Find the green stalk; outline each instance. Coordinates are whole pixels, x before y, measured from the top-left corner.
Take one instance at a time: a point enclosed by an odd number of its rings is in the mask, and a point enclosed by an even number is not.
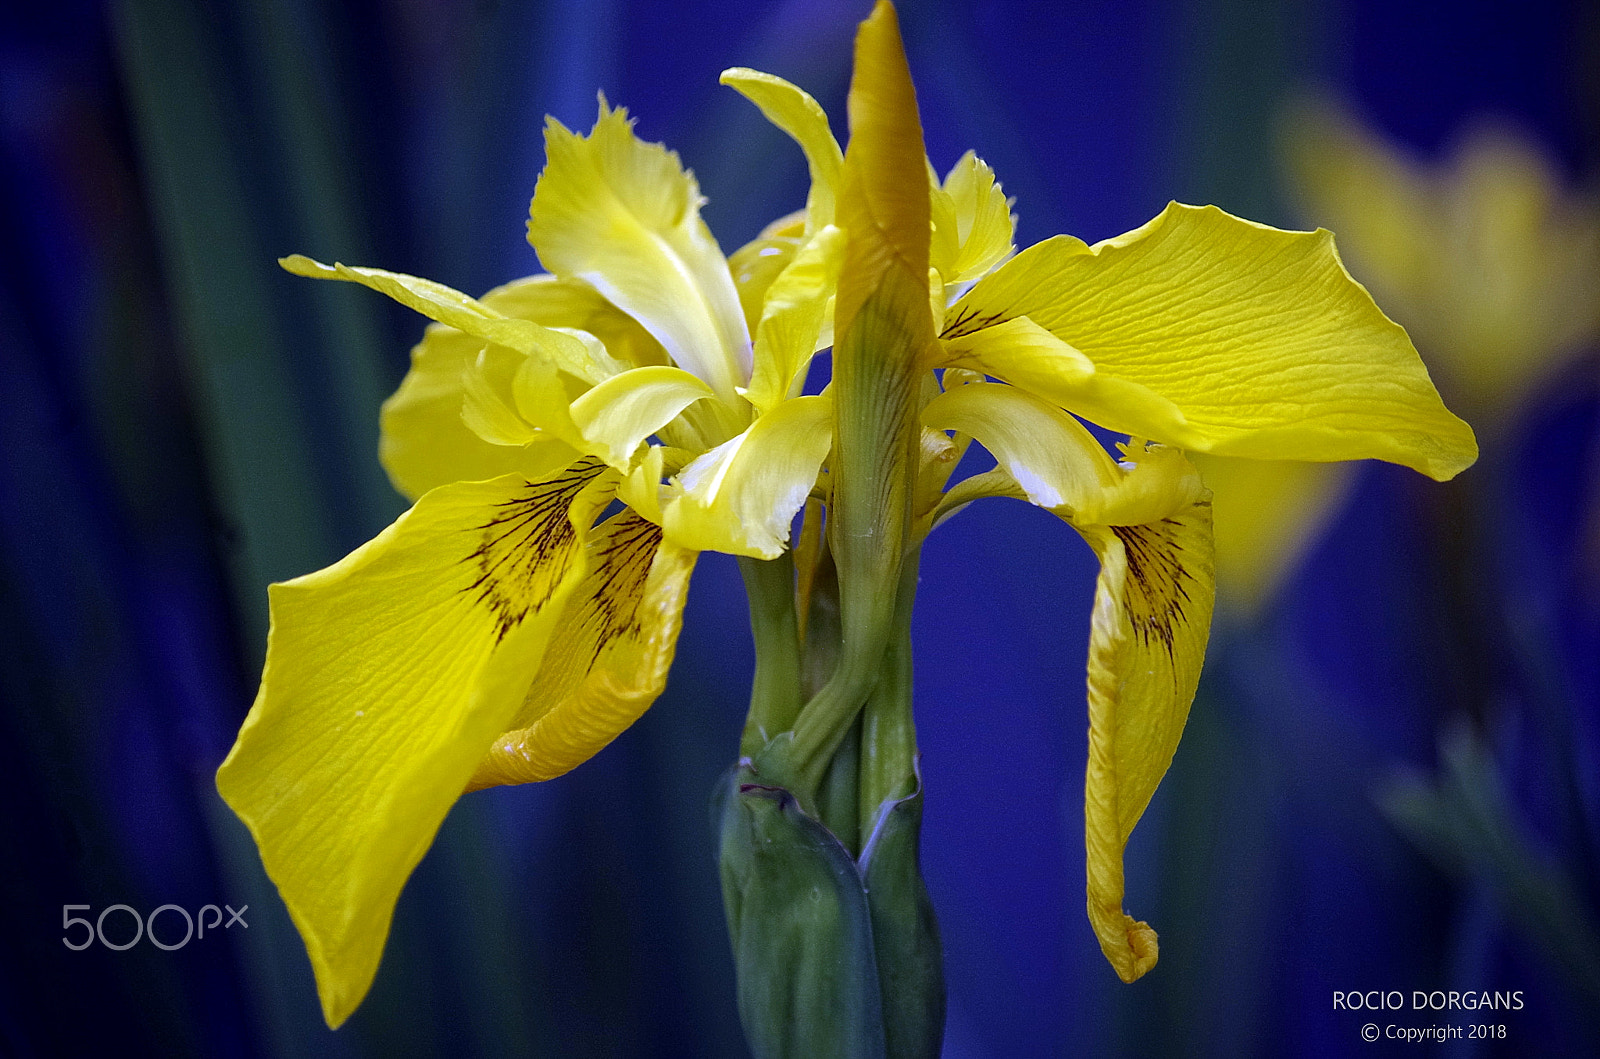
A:
[[[756,649],[756,664],[746,725],[741,739],[740,756],[753,757],[778,734],[790,730],[801,708],[801,655],[795,607],[794,565],[791,553],[785,552],[779,558],[767,561],[746,557],[738,558],[749,602],[751,623]]]

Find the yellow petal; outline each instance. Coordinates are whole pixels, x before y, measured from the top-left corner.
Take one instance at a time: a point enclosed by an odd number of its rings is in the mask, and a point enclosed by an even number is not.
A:
[[[1203,496],[1182,511],[1150,524],[1115,527],[1076,526],[1102,562],[1092,615],[1088,686],[1090,728],[1085,807],[1088,916],[1106,957],[1123,981],[1132,982],[1154,966],[1157,958],[1156,931],[1125,913],[1123,855],[1127,840],[1172,760],[1197,686],[1212,614],[1213,582],[1209,496]]]
[[[695,550],[713,550],[771,560],[781,554],[789,538],[791,522],[809,494],[831,445],[831,398],[825,395],[802,397],[783,402],[741,434],[694,460],[674,480],[680,493],[663,506],[663,523],[669,540]]]
[[[665,347],[673,362],[704,380],[726,400],[735,401],[735,387],[746,385],[750,371],[750,340],[726,261],[699,214],[701,200],[694,176],[682,169],[676,154],[636,139],[624,109],[610,110],[602,98],[599,117],[589,137],[577,135],[550,118],[544,133],[548,162],[536,185],[527,232],[546,269],[566,279],[582,279],[644,326]]]
[[[952,430],[974,438],[990,452],[1035,504],[1084,521],[1095,522],[1106,495],[1117,486],[1121,472],[1100,443],[1073,417],[1027,392],[1006,385],[979,383],[954,388],[936,397],[923,410],[922,423],[937,430]]]
[[[1194,461],[1215,497],[1216,574],[1219,597],[1249,613],[1265,604],[1312,545],[1347,496],[1356,470],[1351,464],[1249,460],[1197,455]]]
[[[509,318],[494,308],[442,284],[417,277],[370,268],[339,265],[328,266],[301,255],[293,255],[278,262],[289,272],[311,278],[334,279],[358,283],[387,295],[434,320],[483,340],[546,360],[578,376],[595,381],[605,373],[597,373],[585,346],[574,338],[528,320]]]
[[[721,74],[721,83],[732,87],[758,106],[769,121],[789,135],[803,149],[809,169],[811,185],[807,200],[806,233],[813,232],[833,222],[842,158],[842,152],[830,129],[826,113],[810,95],[782,78],[746,68],[731,68]]]
[[[1011,203],[996,180],[992,169],[969,150],[947,174],[941,187],[942,197],[948,204],[948,220],[951,230],[947,237],[935,234],[933,246],[946,248],[943,254],[936,254],[933,262],[946,284],[951,286],[977,279],[1013,252],[1014,218],[1010,211]],[[936,226],[941,222],[940,213],[935,211]]]
[[[220,794],[248,826],[308,949],[327,1021],[335,1027],[359,1004],[376,971],[398,893],[484,754],[514,718],[567,596],[582,578],[583,540],[599,508],[608,502],[614,473],[588,460],[538,485],[516,476],[449,485],[430,492],[380,536],[328,569],[270,588],[272,623],[261,690],[217,779]]]
[[[595,386],[572,402],[570,409],[572,420],[587,444],[586,449],[620,470],[628,471],[633,455],[643,441],[669,423],[691,404],[713,394],[704,382],[680,368],[665,366],[651,366],[633,369]]]
[[[953,388],[930,402],[923,411],[923,424],[971,436],[986,448],[1035,505],[1047,508],[1076,524],[1121,525],[1153,521],[1188,506],[1201,491],[1199,476],[1177,450],[1159,448],[1129,453],[1130,470],[1120,466],[1078,420],[1036,396],[1008,385],[981,383]]]
[[[669,363],[666,352],[640,323],[613,305],[589,284],[576,280],[564,280],[550,274],[539,274],[502,287],[492,306],[509,316],[534,321],[552,329],[584,332],[598,340],[611,366],[605,374],[583,377],[593,383],[627,368]]]
[[[834,296],[846,233],[831,225],[818,231],[799,251],[771,285],[764,298],[764,309],[755,339],[755,367],[746,397],[763,414],[788,397],[795,386],[801,381],[821,338],[829,300]]]
[[[531,359],[500,346],[487,346],[464,367],[460,383],[461,393],[460,417],[470,431],[486,442],[501,446],[522,446],[542,437],[544,432],[521,416],[515,407],[513,383],[519,368]],[[575,453],[563,466],[578,458]],[[556,369],[545,366],[553,374]]]
[[[515,471],[535,479],[563,464],[544,466],[541,453],[493,444],[467,426],[463,419],[465,372],[475,369],[478,356],[485,350],[485,340],[439,324],[431,324],[411,353],[411,368],[397,391],[384,403],[381,416],[380,459],[397,490],[414,500],[432,488],[457,481],[482,481]],[[500,303],[501,291],[493,291],[484,297],[483,304],[493,307]]]
[[[799,238],[762,236],[744,245],[730,257],[729,264],[749,331],[754,333],[759,325],[766,295],[772,284],[788,265],[801,242]]]
[[[661,504],[662,483],[665,460],[663,446],[651,445],[630,473],[625,476],[619,485],[617,498],[641,517],[658,525],[662,524],[664,517]]]
[[[1147,226],[1087,249],[1077,240],[1058,238],[1033,246],[978,283],[955,307],[945,337],[952,338],[1025,315],[1093,361],[1097,380],[1111,377],[1142,387],[1182,412],[1180,425],[1150,414],[1151,408],[1063,385],[1042,395],[1110,429],[1196,450],[1256,458],[1327,460],[1378,458],[1407,465],[1439,479],[1450,478],[1477,458],[1472,430],[1445,408],[1404,331],[1385,317],[1342,267],[1328,232],[1290,233],[1239,220],[1213,207],[1195,208],[1173,203]]]
[[[663,541],[661,528],[626,510],[597,528],[588,545],[588,575],[572,596],[512,730],[498,739],[473,776],[471,788],[541,781],[559,776],[589,759],[635,721],[661,693],[670,669],[696,553]]]

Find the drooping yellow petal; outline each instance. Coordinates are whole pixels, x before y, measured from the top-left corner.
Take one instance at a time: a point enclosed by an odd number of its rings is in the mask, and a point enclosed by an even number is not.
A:
[[[1230,459],[1199,454],[1193,459],[1215,497],[1216,576],[1219,598],[1249,614],[1265,604],[1312,546],[1349,493],[1356,468],[1350,464]]]
[[[952,286],[981,277],[1014,250],[1013,237],[1015,219],[1010,211],[1011,203],[996,180],[992,169],[970,150],[962,156],[945,177],[938,197],[948,203],[947,220],[935,209],[935,227],[950,226],[949,233],[935,232],[933,266],[938,269],[946,285]]]
[[[770,286],[764,300],[764,312],[756,333],[754,370],[746,398],[763,414],[788,397],[802,376],[822,338],[828,304],[836,288],[846,233],[830,225],[818,231],[800,250]]]
[[[1477,458],[1472,429],[1445,408],[1403,330],[1387,319],[1338,261],[1329,232],[1289,233],[1235,218],[1215,208],[1172,204],[1148,225],[1089,249],[1076,239],[1058,237],[1026,250],[976,285],[952,310],[944,337],[954,339],[1024,315],[1093,361],[1097,380],[1116,378],[1143,388],[1182,412],[1181,424],[1150,416],[1151,408],[1062,385],[1041,395],[1111,429],[1195,450],[1256,458],[1327,460],[1375,458],[1401,463],[1440,479],[1450,478]]]
[[[663,506],[663,523],[669,540],[694,550],[712,550],[767,559],[779,557],[788,541],[791,523],[808,496],[831,446],[831,400],[827,394],[790,399],[760,418],[744,432],[686,465],[674,481],[680,493]]]
[[[582,279],[643,325],[664,346],[674,363],[706,381],[725,401],[736,402],[735,387],[747,384],[751,366],[750,340],[726,261],[699,214],[701,199],[693,175],[682,168],[675,153],[635,138],[625,110],[608,108],[602,99],[598,120],[589,136],[577,135],[551,118],[544,130],[548,164],[540,176],[530,208],[528,237],[547,269],[566,279]]]
[[[588,545],[588,574],[575,591],[519,714],[478,766],[470,788],[541,781],[559,776],[590,758],[641,716],[664,688],[681,623],[681,615],[697,553],[663,541],[661,527],[625,510],[598,527]]]
[[[826,113],[810,95],[782,78],[746,68],[731,68],[721,73],[721,83],[734,88],[759,107],[768,120],[790,136],[803,149],[809,169],[811,184],[807,199],[805,229],[808,234],[834,222],[836,197],[843,157],[842,152],[830,129]]]
[[[1132,982],[1154,966],[1158,952],[1156,931],[1124,912],[1123,850],[1170,763],[1180,739],[1197,684],[1212,616],[1214,592],[1209,496],[1204,495],[1182,511],[1149,524],[1124,526],[1075,526],[1101,559],[1101,567],[1092,614],[1088,685],[1089,751],[1085,795],[1085,814],[1088,916],[1105,955],[1123,981]]]
[[[587,449],[620,470],[629,470],[635,452],[643,441],[669,423],[692,403],[714,395],[708,385],[683,369],[669,366],[652,366],[629,370],[590,389],[571,403],[570,412],[573,421],[587,443]]]
[[[356,1007],[375,974],[399,891],[486,751],[514,718],[566,599],[583,576],[583,541],[616,476],[596,461],[584,461],[540,484],[515,476],[434,489],[378,537],[330,568],[271,588],[272,624],[261,690],[217,779],[219,792],[247,826],[308,948],[328,1024],[336,1027]]]

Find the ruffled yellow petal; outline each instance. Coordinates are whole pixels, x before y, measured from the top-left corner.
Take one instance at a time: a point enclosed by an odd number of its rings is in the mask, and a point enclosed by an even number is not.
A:
[[[1266,603],[1315,541],[1347,496],[1356,468],[1351,464],[1230,459],[1201,454],[1194,461],[1215,497],[1216,579],[1220,598],[1250,614]]]
[[[593,387],[570,404],[570,416],[587,444],[586,449],[620,470],[629,470],[634,455],[644,440],[672,421],[692,403],[713,395],[709,385],[682,369],[668,366],[653,366],[633,369]]]
[[[746,68],[731,68],[721,74],[721,83],[732,87],[758,106],[767,119],[794,139],[804,152],[810,173],[811,186],[807,198],[806,233],[813,232],[834,221],[836,199],[843,157],[842,152],[830,129],[826,113],[810,95],[782,78]]]
[[[663,506],[663,522],[668,539],[693,550],[712,550],[767,559],[779,557],[789,539],[791,522],[809,494],[831,446],[831,398],[825,395],[796,398],[782,403],[742,433],[686,465],[674,481],[679,493]]]
[[[566,599],[583,578],[583,541],[597,512],[609,499],[615,475],[596,461],[585,461],[540,484],[515,476],[434,489],[383,533],[336,565],[270,589],[272,624],[261,690],[217,779],[221,795],[252,831],[265,864],[307,945],[327,1021],[337,1027],[360,1002],[376,971],[398,893],[488,748],[515,717]]]
[[[694,176],[681,167],[677,155],[658,144],[646,144],[635,137],[625,110],[608,108],[602,99],[599,116],[590,136],[577,135],[550,118],[544,133],[548,162],[537,183],[530,210],[528,237],[547,269],[567,280],[582,279],[645,327],[667,351],[673,362],[707,382],[725,401],[736,402],[735,387],[746,385],[751,369],[750,341],[726,260],[699,215],[701,200]]]
[[[1209,495],[1204,495],[1185,508],[1148,524],[1123,526],[1075,526],[1099,556],[1101,567],[1092,614],[1088,686],[1090,725],[1085,810],[1088,916],[1106,957],[1121,978],[1131,983],[1155,965],[1158,952],[1156,931],[1124,912],[1123,852],[1130,835],[1173,758],[1198,681],[1213,610],[1213,579]]]
[[[598,527],[588,543],[588,573],[569,603],[511,731],[501,736],[478,766],[470,788],[541,781],[559,776],[592,757],[642,715],[664,688],[681,623],[681,615],[697,553],[664,542],[660,527],[626,510]]]
[[[1024,315],[1093,361],[1097,379],[1116,378],[1143,388],[1182,413],[1179,424],[1151,414],[1156,409],[1078,390],[1070,379],[1040,394],[1108,428],[1200,451],[1257,458],[1328,460],[1378,458],[1400,463],[1442,480],[1453,476],[1477,458],[1472,430],[1445,408],[1403,330],[1387,319],[1341,265],[1328,232],[1288,233],[1234,218],[1214,207],[1194,208],[1174,203],[1146,226],[1091,248],[1062,236],[1026,250],[979,283],[951,311],[944,337],[962,337]]]
[[[771,285],[764,298],[764,311],[756,333],[754,370],[746,398],[763,414],[788,397],[802,378],[823,336],[829,302],[836,288],[845,239],[845,232],[831,225],[819,230],[799,251]]]
[[[971,281],[985,274],[1014,250],[1013,237],[1015,219],[1010,210],[1012,200],[1007,199],[991,168],[969,150],[947,174],[935,197],[943,206],[936,205],[934,210],[935,228],[932,263],[939,271],[944,283],[951,286]]]

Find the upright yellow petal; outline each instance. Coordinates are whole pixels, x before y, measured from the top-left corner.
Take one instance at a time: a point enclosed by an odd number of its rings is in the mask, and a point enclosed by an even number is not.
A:
[[[721,83],[732,87],[758,106],[767,119],[790,136],[803,149],[809,169],[811,184],[807,199],[805,230],[808,234],[834,222],[836,200],[843,154],[831,131],[826,114],[813,97],[784,79],[747,68],[731,68],[721,73]]]
[[[588,573],[569,603],[511,731],[501,736],[478,766],[470,788],[541,781],[559,776],[590,758],[641,716],[663,689],[674,654],[685,598],[697,554],[663,541],[661,528],[627,510],[598,527],[589,543]]]
[[[946,176],[940,190],[949,203],[949,220],[952,230],[945,240],[936,234],[933,246],[946,248],[944,255],[936,255],[934,262],[946,284],[952,286],[978,279],[1015,250],[1012,240],[1016,220],[1009,210],[1013,202],[1006,197],[991,168],[969,150],[959,159]]]
[[[879,0],[870,17],[861,24],[857,37],[854,74],[849,99],[851,138],[844,171],[839,223],[850,235],[836,310],[835,334],[844,336],[864,303],[887,282],[911,285],[925,302],[929,263],[930,211],[925,157],[915,91],[911,81],[892,4]],[[906,327],[919,338],[932,324],[907,319]]]
[[[1182,422],[1152,415],[1149,402],[1120,400],[1118,391],[1099,392],[1068,379],[1042,395],[1110,429],[1220,455],[1319,461],[1374,458],[1400,463],[1442,480],[1453,476],[1477,458],[1472,430],[1445,408],[1405,332],[1385,317],[1340,263],[1329,232],[1291,233],[1241,220],[1212,207],[1197,208],[1173,204],[1146,226],[1086,250],[1078,240],[1058,238],[1033,246],[978,283],[953,309],[944,338],[961,337],[1024,315],[1094,362],[1096,387],[1111,377],[1141,388],[1181,412]]]
[[[835,292],[846,234],[832,225],[820,229],[796,254],[767,290],[763,312],[756,334],[754,370],[746,398],[763,414],[788,397],[800,380],[818,346],[825,328],[827,307]]]
[[[831,398],[827,395],[792,398],[756,420],[749,429],[686,465],[674,481],[680,493],[663,507],[663,523],[669,540],[694,550],[713,550],[768,559],[780,556],[788,540],[791,524],[813,487],[831,445]]]
[[[527,235],[546,268],[564,279],[582,279],[639,322],[662,344],[674,362],[707,382],[725,401],[736,403],[735,388],[747,384],[751,368],[750,340],[727,263],[699,214],[701,198],[693,175],[683,170],[675,153],[635,138],[625,110],[608,108],[602,99],[599,117],[589,136],[576,135],[551,118],[544,132],[548,163],[539,178],[530,209]]]
[[[1209,495],[1205,495],[1179,512],[1143,526],[1076,526],[1102,563],[1092,614],[1088,688],[1090,726],[1085,798],[1088,916],[1105,955],[1123,981],[1132,982],[1156,964],[1158,951],[1156,931],[1125,913],[1123,855],[1126,843],[1172,760],[1197,686],[1212,614],[1214,592]]]
[[[217,779],[220,793],[253,833],[261,856],[308,948],[327,1022],[337,1027],[363,998],[376,970],[399,892],[484,754],[515,716],[567,597],[583,577],[583,540],[598,510],[608,501],[615,473],[587,460],[540,484],[515,476],[434,489],[377,538],[328,569],[271,588],[272,624],[261,690]]]

